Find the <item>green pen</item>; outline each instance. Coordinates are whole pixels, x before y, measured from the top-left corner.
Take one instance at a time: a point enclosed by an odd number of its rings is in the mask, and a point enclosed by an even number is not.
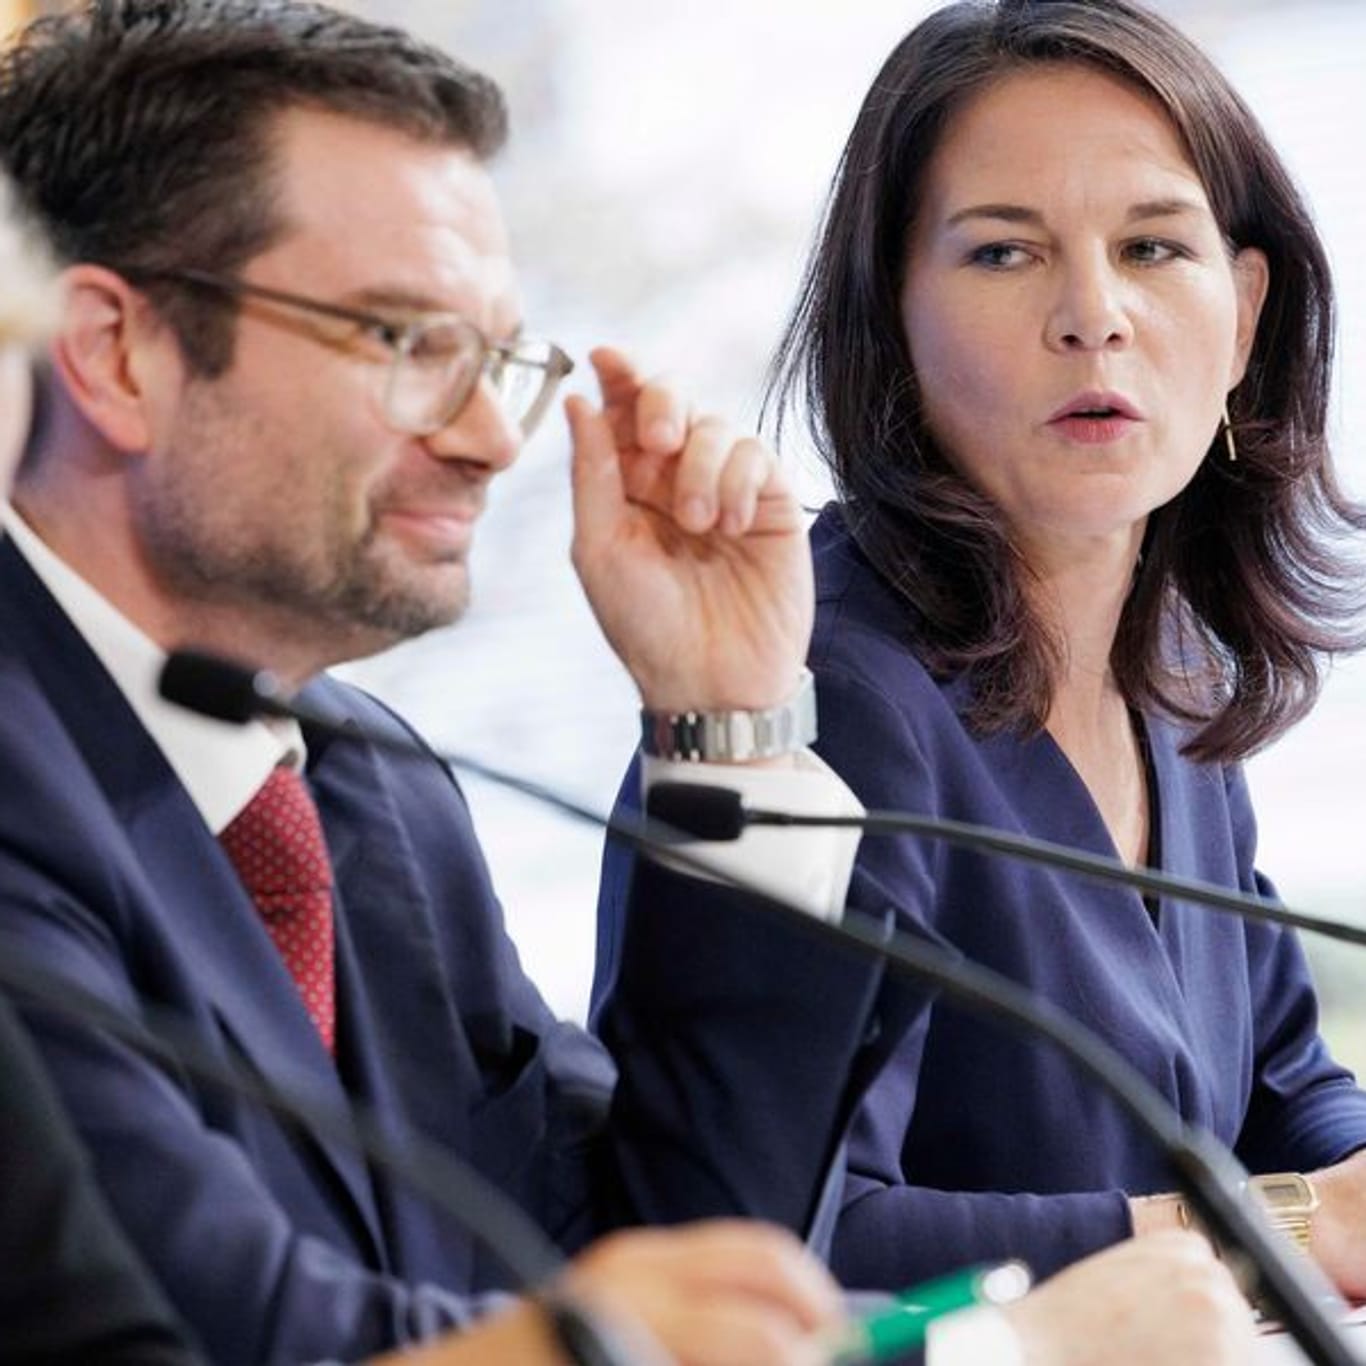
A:
[[[897,1295],[892,1305],[858,1318],[838,1333],[830,1345],[828,1359],[830,1366],[865,1366],[890,1360],[923,1344],[931,1323],[941,1317],[974,1307],[1005,1305],[1021,1298],[1029,1289],[1033,1279],[1027,1266],[1017,1260],[999,1264],[975,1267],[926,1282]]]

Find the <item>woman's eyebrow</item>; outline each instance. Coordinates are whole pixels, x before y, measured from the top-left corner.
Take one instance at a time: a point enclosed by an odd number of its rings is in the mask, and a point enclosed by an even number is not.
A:
[[[1046,226],[1044,216],[1039,210],[1021,205],[1001,202],[974,205],[955,212],[946,221],[946,226],[952,228],[968,220],[984,219],[1040,227]],[[1207,213],[1206,207],[1194,200],[1179,196],[1137,202],[1126,211],[1125,222],[1132,222],[1154,218],[1200,215]]]

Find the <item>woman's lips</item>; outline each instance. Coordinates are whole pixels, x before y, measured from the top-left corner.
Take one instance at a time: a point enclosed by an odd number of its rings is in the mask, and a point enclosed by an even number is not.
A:
[[[1122,395],[1111,391],[1086,391],[1073,396],[1052,415],[1047,425],[1069,440],[1082,444],[1104,444],[1121,439],[1142,420],[1142,416],[1134,405]]]
[[[1105,444],[1120,440],[1139,425],[1137,420],[1115,412],[1104,415],[1079,413],[1070,414],[1053,420],[1047,425],[1067,439],[1082,444]]]

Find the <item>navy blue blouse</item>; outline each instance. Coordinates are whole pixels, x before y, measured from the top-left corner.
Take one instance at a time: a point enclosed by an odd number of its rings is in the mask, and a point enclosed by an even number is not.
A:
[[[864,909],[894,908],[898,917],[1059,1003],[1128,1058],[1185,1118],[1212,1131],[1254,1171],[1314,1170],[1366,1144],[1366,1098],[1319,1038],[1313,988],[1294,934],[1165,899],[1150,910],[1136,892],[912,837],[865,837],[849,900]],[[844,1206],[834,1244],[834,1268],[847,1285],[896,1288],[969,1262],[1022,1255],[1041,1276],[1129,1234],[1127,1196],[1171,1189],[1172,1182],[1152,1144],[1115,1105],[1053,1049],[889,984],[883,1011],[890,1030],[905,1032],[862,1105],[851,1134]],[[820,737],[816,747],[868,807],[893,808],[981,823],[1115,856],[1114,844],[1083,782],[1048,734],[977,736],[962,722],[963,684],[933,680],[908,647],[905,608],[853,546],[833,505],[813,528],[818,610],[810,663],[817,679]],[[1192,763],[1179,755],[1180,732],[1164,719],[1144,717],[1154,799],[1154,842],[1164,871],[1269,894],[1271,887],[1254,871],[1255,823],[1240,770]],[[629,862],[608,850],[600,908],[597,998],[609,990]]]

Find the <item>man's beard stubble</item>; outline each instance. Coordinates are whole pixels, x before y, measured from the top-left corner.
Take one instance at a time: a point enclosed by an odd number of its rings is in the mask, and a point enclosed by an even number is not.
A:
[[[164,592],[183,603],[191,620],[196,607],[237,610],[245,621],[259,620],[273,631],[284,629],[313,640],[338,659],[360,657],[458,620],[469,603],[468,567],[463,556],[427,570],[403,560],[399,548],[389,545],[394,562],[387,565],[379,523],[373,512],[359,536],[350,530],[351,517],[340,484],[324,507],[310,509],[298,527],[315,535],[295,535],[279,504],[290,495],[287,471],[282,472],[279,492],[254,509],[235,473],[231,452],[218,458],[210,441],[180,446],[176,460],[161,464],[161,478],[140,480],[134,487],[134,511],[145,555]],[[202,437],[208,437],[218,422],[204,411],[186,414]]]

